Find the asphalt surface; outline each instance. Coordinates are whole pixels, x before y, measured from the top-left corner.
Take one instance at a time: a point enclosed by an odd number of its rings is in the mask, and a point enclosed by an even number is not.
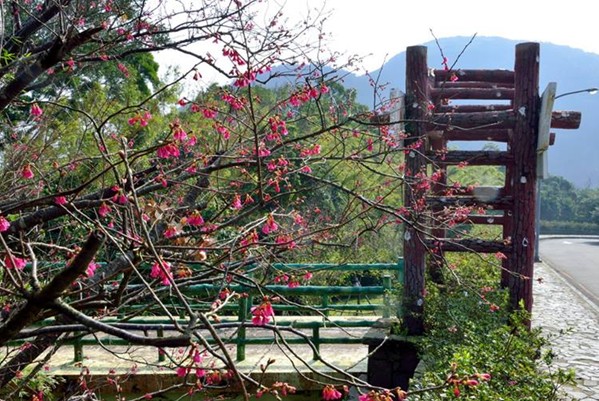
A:
[[[543,238],[540,242],[539,253],[542,261],[547,264],[557,272],[594,304],[599,307],[599,237],[556,237],[554,238]]]

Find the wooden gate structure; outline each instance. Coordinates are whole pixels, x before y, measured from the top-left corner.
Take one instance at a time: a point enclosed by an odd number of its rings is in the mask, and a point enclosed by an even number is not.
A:
[[[535,218],[537,186],[537,164],[543,149],[538,138],[541,129],[548,138],[550,126],[556,128],[578,128],[582,116],[576,112],[551,112],[555,92],[546,94],[544,102],[545,112],[541,110],[541,99],[539,95],[539,64],[540,48],[538,43],[523,43],[516,46],[514,70],[432,70],[427,65],[427,48],[423,46],[408,47],[407,52],[405,112],[406,132],[406,163],[404,193],[405,206],[413,211],[410,224],[406,224],[404,243],[405,278],[404,297],[405,321],[409,334],[421,334],[424,330],[423,322],[425,283],[425,269],[427,262],[433,274],[444,252],[460,252],[503,253],[506,257],[503,261],[501,285],[509,289],[511,307],[516,310],[523,301],[524,308],[531,312],[535,238]],[[470,213],[465,221],[475,224],[500,224],[503,229],[503,239],[496,241],[447,238],[445,226],[432,217],[450,208],[475,206],[495,211],[476,214]],[[447,192],[446,167],[460,163],[472,166],[492,165],[505,167],[505,182],[502,188],[454,188]],[[492,141],[506,144],[502,151],[447,151],[447,142],[456,141]],[[422,184],[427,178],[432,187],[428,188]],[[472,104],[465,104],[464,100],[473,100]]]

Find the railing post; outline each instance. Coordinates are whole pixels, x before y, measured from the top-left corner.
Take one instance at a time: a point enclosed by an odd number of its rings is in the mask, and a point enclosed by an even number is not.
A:
[[[237,348],[237,361],[243,361],[246,357],[245,353],[246,339],[246,331],[245,322],[247,318],[248,307],[249,303],[249,295],[246,297],[242,297],[239,301],[238,316],[238,320],[241,324],[238,329],[236,342]]]
[[[330,312],[328,309],[329,305],[329,296],[327,295],[322,295],[322,300],[323,314],[328,317]]]
[[[320,338],[319,327],[317,326],[312,328],[312,332],[313,331],[312,341],[315,347],[315,350],[313,350],[313,360],[317,360],[319,359],[320,345]]]
[[[389,292],[391,289],[391,276],[389,275],[384,275],[383,278],[383,287],[385,288],[384,301],[385,306],[383,310],[383,316],[384,318],[388,318],[390,317],[390,313],[391,305]]]
[[[165,357],[165,352],[163,348],[158,348],[158,361],[160,362],[164,362],[166,358]],[[164,337],[164,329],[161,327],[157,329],[157,337],[160,338]]]
[[[83,345],[81,340],[81,336],[78,335],[78,336],[73,345],[74,349],[74,362],[82,362],[83,360]]]
[[[405,277],[404,271],[405,269],[404,264],[404,260],[401,256],[398,260],[396,270],[398,283],[402,284],[403,285]]]

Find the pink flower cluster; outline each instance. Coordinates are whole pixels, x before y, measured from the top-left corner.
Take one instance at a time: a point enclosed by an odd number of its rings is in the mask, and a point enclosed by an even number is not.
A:
[[[307,148],[301,150],[300,155],[301,157],[314,156],[319,155],[321,151],[321,146],[318,144],[316,144],[311,147]]]
[[[293,275],[283,274],[279,275],[274,278],[274,283],[279,284],[286,284],[290,288],[295,288],[301,285],[300,279],[303,279],[307,283],[314,275],[310,272],[306,272],[301,278],[297,276]]]
[[[128,124],[132,126],[138,124],[142,127],[146,127],[151,119],[152,119],[152,115],[147,111],[146,111],[142,114],[138,114],[128,120]]]
[[[221,95],[221,99],[227,103],[235,110],[239,110],[243,109],[246,103],[247,102],[245,98],[239,98],[227,92],[226,92]]]
[[[9,229],[11,225],[9,221],[3,216],[0,216],[0,232],[4,232],[8,230]]]
[[[161,283],[164,285],[171,285],[172,275],[171,267],[170,263],[162,261],[158,262],[157,260],[152,266],[150,274],[150,277],[156,279],[156,278],[160,279]]]
[[[286,125],[286,121],[282,120],[278,116],[274,116],[269,118],[268,122],[270,129],[270,133],[266,134],[266,139],[270,141],[280,141],[282,136],[288,135],[288,131]]]
[[[7,254],[4,259],[5,266],[10,269],[23,270],[28,262],[25,259],[17,257],[13,255],[13,256]]]
[[[316,99],[321,95],[329,92],[329,88],[323,84],[319,88],[312,86],[305,86],[298,91],[292,94],[289,99],[289,104],[295,107],[301,106],[302,104],[306,103],[312,99]]]
[[[25,179],[32,179],[34,176],[34,174],[31,168],[31,166],[30,164],[26,164],[21,171],[21,176]]]
[[[331,385],[327,385],[323,388],[322,393],[322,399],[326,401],[333,401],[341,399],[344,395],[333,386]]]
[[[262,228],[262,232],[267,235],[272,232],[274,232],[278,230],[278,225],[274,219],[274,216],[270,213],[265,223]]]
[[[100,266],[99,264],[94,261],[91,261],[86,269],[86,275],[88,278],[94,276],[95,272]]]
[[[201,226],[204,224],[204,220],[202,216],[198,211],[194,211],[192,214],[187,217],[186,222],[191,226],[198,227],[196,226]]]
[[[206,376],[206,372],[202,366],[203,356],[197,348],[198,347],[194,347],[190,352],[191,360],[191,365],[187,367],[180,366],[175,370],[178,377],[184,377],[193,371],[194,371],[196,378],[202,378]]]
[[[38,119],[42,116],[43,112],[43,110],[37,103],[33,103],[31,106],[30,111],[30,115],[35,118],[33,119]]]
[[[251,314],[253,315],[252,319],[252,323],[256,325],[261,326],[268,324],[274,315],[274,311],[271,302],[266,299],[259,305],[251,308]]]

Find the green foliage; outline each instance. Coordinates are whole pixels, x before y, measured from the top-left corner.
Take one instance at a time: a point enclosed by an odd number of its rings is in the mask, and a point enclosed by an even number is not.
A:
[[[541,220],[540,225],[540,233],[543,235],[559,234],[570,235],[599,235],[599,224],[594,223],[590,223],[566,221],[545,221]]]
[[[581,232],[571,231],[569,232],[579,234],[588,233],[589,228],[586,224],[599,224],[599,189],[595,188],[578,189],[570,182],[562,177],[554,176],[541,181],[540,201],[541,203],[541,220],[555,222],[566,222],[583,223],[580,227]],[[567,229],[576,230],[577,226],[569,224]]]
[[[58,396],[55,391],[60,386],[64,383],[64,378],[52,374],[42,369],[36,371],[30,366],[22,371],[6,388],[0,390],[0,394],[13,394],[15,389],[19,389],[18,392],[19,399],[24,400],[54,401]]]
[[[478,256],[451,257],[457,267],[448,274],[448,282],[442,287],[428,286],[428,336],[423,340],[422,351],[426,372],[416,382],[411,390],[445,382],[448,377],[476,377],[481,374],[490,374],[491,378],[488,382],[477,378],[477,385],[467,385],[461,382],[456,384],[461,397],[480,400],[559,400],[558,388],[563,384],[573,382],[573,373],[551,368],[553,355],[546,340],[538,329],[526,330],[526,322],[529,317],[523,312],[507,313],[508,299],[507,292],[495,288],[499,274],[499,261]],[[447,382],[440,390],[416,395],[415,400],[437,400],[455,398],[455,384]]]

